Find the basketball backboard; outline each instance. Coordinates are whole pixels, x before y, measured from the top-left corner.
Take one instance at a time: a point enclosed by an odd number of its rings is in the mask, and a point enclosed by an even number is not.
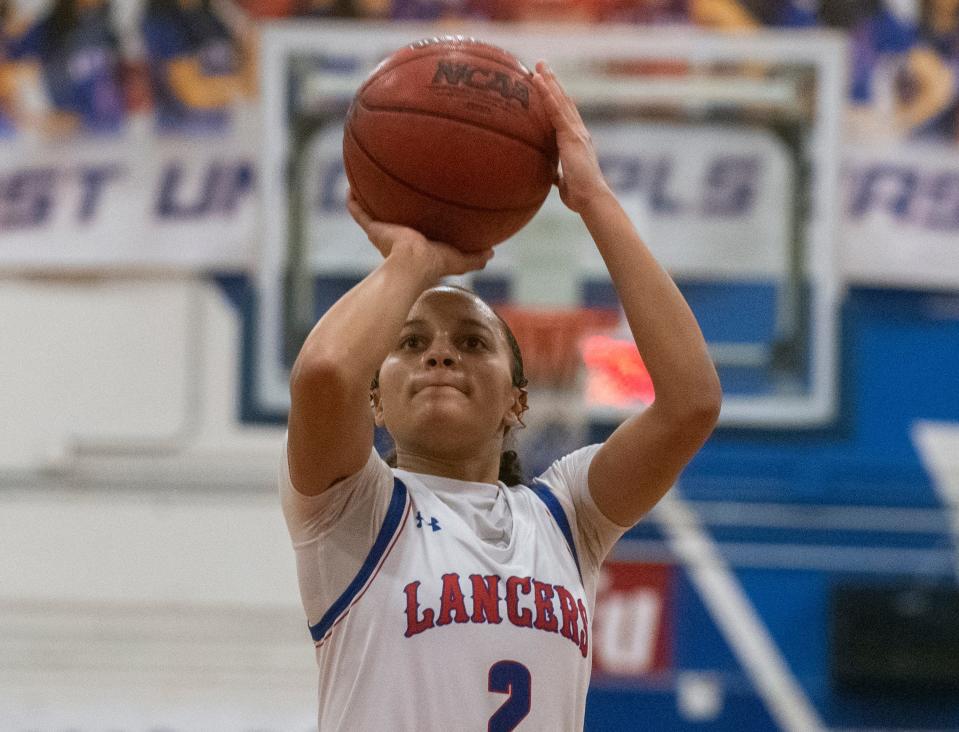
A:
[[[844,82],[844,45],[838,37],[820,33],[760,34],[738,37],[712,35],[688,29],[610,28],[602,34],[563,27],[510,28],[471,25],[470,34],[511,51],[527,64],[546,57],[581,108],[594,137],[605,174],[652,250],[676,279],[700,321],[721,376],[725,394],[721,423],[740,426],[810,427],[830,421],[836,405],[837,290],[835,259],[839,118]],[[433,26],[272,26],[263,37],[264,144],[262,158],[265,227],[259,274],[260,313],[255,398],[265,412],[285,412],[289,364],[307,330],[329,304],[376,265],[379,257],[346,213],[341,146],[343,118],[353,94],[374,65],[402,45],[437,33]],[[489,301],[527,307],[617,307],[616,296],[602,262],[583,225],[553,194],[530,224],[502,246],[486,270],[467,281]],[[589,420],[616,421],[642,405],[643,395],[624,390],[588,390],[589,378],[618,366],[600,358],[591,360],[581,390]],[[624,324],[608,338],[628,339]]]

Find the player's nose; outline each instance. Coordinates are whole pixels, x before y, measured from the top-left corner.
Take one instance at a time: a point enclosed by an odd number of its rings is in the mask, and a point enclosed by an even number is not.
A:
[[[425,351],[423,356],[425,365],[429,368],[435,368],[441,366],[449,368],[455,366],[458,361],[458,355],[456,350],[448,340],[444,338],[434,338],[431,342],[429,348]]]

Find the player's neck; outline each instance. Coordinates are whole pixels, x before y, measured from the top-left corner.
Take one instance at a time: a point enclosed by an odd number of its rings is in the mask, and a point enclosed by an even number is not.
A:
[[[397,468],[409,471],[464,481],[496,484],[498,480],[500,459],[500,453],[496,451],[484,451],[484,454],[470,456],[425,454],[414,450],[406,450],[397,446]]]

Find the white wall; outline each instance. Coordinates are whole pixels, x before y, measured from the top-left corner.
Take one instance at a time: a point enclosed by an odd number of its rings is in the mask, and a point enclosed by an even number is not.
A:
[[[137,490],[74,487],[53,489],[35,485],[0,490],[0,729],[81,732],[168,730],[172,732],[315,731],[317,683],[313,647],[297,592],[294,559],[273,487],[235,492],[185,490],[173,484]]]
[[[166,282],[97,280],[86,282],[7,280],[0,285],[0,378],[3,385],[0,396],[0,468],[38,469],[80,441],[125,438],[162,441],[176,434],[186,418],[189,370],[188,364],[191,318],[199,306],[190,300],[194,285],[188,280]]]
[[[203,452],[214,461],[206,467],[213,471],[220,453],[226,466],[234,465],[230,454],[261,462],[275,458],[278,430],[242,428],[238,423],[239,326],[234,312],[212,283],[187,277],[160,279],[6,279],[0,285],[0,474],[55,469],[68,470],[99,455],[133,454],[143,458]]]
[[[299,730],[315,727],[316,675],[312,644],[298,593],[293,552],[281,514],[274,477],[282,451],[283,427],[249,428],[237,423],[240,329],[236,314],[215,286],[201,279],[0,279],[0,729],[56,729]]]
[[[238,493],[178,489],[175,484],[140,490],[23,487],[6,489],[0,496],[0,541],[6,548],[0,554],[0,599],[68,605],[207,606],[299,608],[293,553],[281,515],[275,487],[267,483],[260,491],[243,490]]]

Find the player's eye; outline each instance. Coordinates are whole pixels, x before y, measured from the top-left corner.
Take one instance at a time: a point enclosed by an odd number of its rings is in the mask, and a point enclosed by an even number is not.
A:
[[[463,338],[463,343],[466,348],[472,350],[489,348],[486,342],[481,336],[475,335],[469,335]]]
[[[422,347],[425,341],[421,336],[414,334],[408,334],[402,338],[399,344],[400,349],[414,349]]]

